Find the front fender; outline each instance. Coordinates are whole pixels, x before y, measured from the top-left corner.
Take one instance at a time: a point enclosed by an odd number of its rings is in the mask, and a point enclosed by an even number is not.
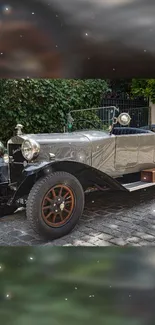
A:
[[[40,177],[44,175],[44,170],[46,174],[46,171],[47,167],[52,165],[52,163],[50,162],[43,162],[35,164],[31,164],[24,168],[22,177],[13,196],[9,202],[10,205],[20,198],[28,195],[31,189],[35,183],[39,178]]]
[[[25,177],[28,177],[33,175],[36,174],[36,175],[40,172],[44,170],[46,170],[46,168],[51,167],[54,162],[41,162],[34,165],[34,164],[27,165],[29,166],[27,168],[26,166],[23,172],[23,176]]]
[[[17,190],[11,200],[11,204],[20,198],[29,194],[30,190],[38,179],[47,175],[52,172],[59,171],[64,171],[73,174],[80,182],[83,186],[84,189],[88,187],[93,185],[97,185],[101,187],[105,185],[114,190],[120,190],[127,191],[117,180],[102,172],[88,165],[79,162],[73,161],[55,161],[51,162],[42,162],[35,165],[30,165],[24,169],[23,175],[23,179],[19,185]]]

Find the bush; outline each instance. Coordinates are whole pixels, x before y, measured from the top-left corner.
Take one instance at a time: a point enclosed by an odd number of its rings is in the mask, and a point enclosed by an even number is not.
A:
[[[150,99],[154,104],[155,102],[155,79],[133,79],[132,82],[132,94],[138,96],[144,96],[145,98]]]
[[[67,114],[70,110],[75,109],[98,107],[100,104],[101,95],[108,90],[108,85],[106,81],[102,80],[64,80],[58,79],[54,80],[44,79],[34,79],[6,80],[2,79],[0,82],[0,100],[1,104],[0,109],[1,123],[0,136],[0,140],[7,141],[13,134],[16,124],[20,123],[24,125],[24,129],[26,133],[61,132],[66,121]]]

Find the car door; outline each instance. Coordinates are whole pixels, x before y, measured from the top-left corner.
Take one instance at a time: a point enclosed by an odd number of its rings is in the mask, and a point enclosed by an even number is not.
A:
[[[115,169],[126,173],[129,172],[129,173],[133,172],[138,172],[141,170],[150,168],[155,166],[155,134],[151,133],[146,133],[142,134],[120,135],[116,136],[115,161]]]
[[[138,163],[138,154],[139,142],[139,138],[137,134],[132,134],[130,135],[116,135],[115,146],[115,169],[123,172],[125,169],[129,169],[136,166]]]
[[[151,133],[147,133],[149,134],[139,134],[139,149],[138,162],[141,167],[141,169],[148,168],[149,168],[153,167],[155,160],[155,134]]]

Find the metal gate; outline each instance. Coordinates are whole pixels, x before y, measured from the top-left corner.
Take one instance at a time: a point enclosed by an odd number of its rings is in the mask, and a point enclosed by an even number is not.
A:
[[[133,127],[140,127],[148,125],[149,117],[149,103],[148,101],[144,99],[136,100],[127,99],[107,98],[103,98],[101,104],[101,106],[115,106],[119,108],[120,112],[127,112],[129,113],[131,117],[131,121],[130,126]]]

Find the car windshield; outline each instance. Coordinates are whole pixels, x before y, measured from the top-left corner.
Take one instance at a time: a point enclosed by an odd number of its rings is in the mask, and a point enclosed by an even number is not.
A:
[[[72,131],[89,130],[93,129],[100,130],[108,131],[110,126],[114,123],[113,122],[114,118],[118,115],[119,109],[114,106],[107,106],[109,107],[104,107],[92,108],[76,110],[70,111],[70,112],[67,117],[67,131],[72,132]]]

